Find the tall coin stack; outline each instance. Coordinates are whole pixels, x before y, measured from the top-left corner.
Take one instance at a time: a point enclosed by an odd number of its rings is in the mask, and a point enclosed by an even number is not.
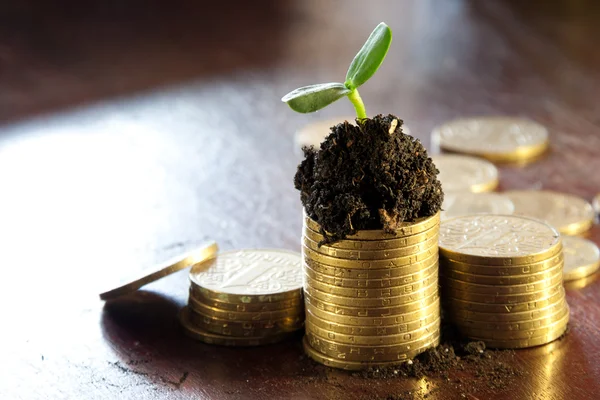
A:
[[[322,244],[325,238],[321,233],[321,226],[305,215],[303,232],[304,289],[306,314],[304,346],[306,353],[316,361],[329,366],[349,370],[359,370],[377,366],[395,365],[412,358],[429,348],[440,343],[440,301],[438,291],[438,248],[439,214],[398,228],[394,234],[387,234],[380,230],[364,230],[332,244]]]
[[[188,305],[181,310],[180,319],[184,332],[189,336],[206,343],[230,346],[253,346],[274,343],[287,338],[304,325],[304,310],[302,298],[302,271],[300,253],[282,250],[239,250],[221,253],[215,257],[194,266],[189,274],[191,282]]]
[[[478,215],[453,218],[443,222],[440,229],[440,267],[442,294],[444,310],[462,334],[474,340],[482,340],[488,347],[501,348],[523,348],[546,344],[560,337],[566,330],[569,319],[569,308],[566,302],[563,284],[563,262],[562,243],[559,233],[545,222],[520,216]]]

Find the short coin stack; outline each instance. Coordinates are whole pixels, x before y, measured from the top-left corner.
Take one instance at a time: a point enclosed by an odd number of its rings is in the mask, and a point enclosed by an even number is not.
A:
[[[545,344],[558,338],[565,332],[569,319],[569,308],[566,302],[563,284],[563,258],[561,237],[557,231],[545,222],[520,216],[478,215],[453,218],[443,222],[440,228],[440,272],[444,309],[462,334],[472,339],[484,341],[488,347],[503,348],[523,348]]]
[[[221,253],[215,257],[194,266],[189,274],[191,283],[188,306],[181,311],[180,320],[185,333],[193,338],[207,343],[230,346],[253,346],[279,342],[303,327],[304,317],[304,310],[302,298],[302,270],[300,253],[282,250],[240,250]]]
[[[350,370],[359,370],[371,367],[399,364],[438,344],[440,339],[440,301],[438,291],[438,248],[439,214],[398,228],[394,234],[388,234],[381,230],[363,230],[343,240],[329,244],[322,244],[325,239],[318,224],[313,220],[305,216],[303,232],[304,287],[306,316],[306,335],[304,341],[305,352],[313,359],[328,366]]]

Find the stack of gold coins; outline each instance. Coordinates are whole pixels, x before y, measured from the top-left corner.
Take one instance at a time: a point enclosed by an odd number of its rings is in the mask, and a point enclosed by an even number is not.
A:
[[[563,284],[563,257],[561,237],[557,231],[545,222],[520,216],[476,215],[455,218],[442,222],[440,230],[440,266],[442,297],[445,311],[461,333],[471,339],[484,341],[488,347],[503,348],[523,348],[545,344],[559,338],[566,330],[569,319],[569,308],[566,302]]]
[[[306,335],[304,341],[305,352],[313,359],[328,366],[350,370],[398,364],[414,357],[429,348],[440,343],[440,303],[438,291],[438,248],[439,214],[398,228],[394,234],[385,233],[381,230],[364,230],[337,242],[326,244],[321,227],[313,220],[305,216],[303,231],[304,290],[306,314]]]
[[[189,274],[191,282],[188,305],[180,313],[180,321],[185,332],[188,336],[206,343],[230,346],[253,346],[279,342],[303,327],[304,311],[302,296],[302,271],[300,253],[282,250],[239,250],[221,253],[215,257],[194,266]]]

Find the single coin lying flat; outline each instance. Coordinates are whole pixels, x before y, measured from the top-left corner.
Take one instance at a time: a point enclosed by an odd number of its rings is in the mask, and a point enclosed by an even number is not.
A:
[[[460,193],[454,193],[450,192],[445,194],[442,208],[441,217],[442,221],[450,218],[469,215],[486,214],[509,215],[513,213],[514,209],[514,204],[509,198],[501,194],[495,193],[472,193],[468,192]]]
[[[231,303],[254,303],[282,301],[295,298],[301,298],[302,294],[303,275],[301,254],[292,251],[273,249],[249,249],[224,252],[215,257],[195,266],[190,272],[191,285],[206,298]]]
[[[586,239],[575,237],[565,236],[563,239],[564,266],[563,277],[565,281],[570,281],[584,278],[596,272],[600,267],[600,252],[596,244]]]
[[[441,125],[434,129],[433,134],[444,150],[480,156],[493,161],[504,162],[510,162],[523,161],[537,157],[548,149],[548,132],[545,127],[535,122],[525,119],[509,117],[478,117],[454,120]]]
[[[528,264],[546,260],[561,252],[562,247],[560,235],[553,227],[542,221],[521,216],[511,215],[476,215],[452,218],[441,223],[439,237],[440,255],[451,260],[478,265],[491,265],[510,266]]]
[[[118,297],[135,291],[147,284],[153,282],[178,271],[192,266],[216,255],[218,251],[218,247],[215,241],[210,241],[184,254],[174,258],[160,265],[149,273],[139,278],[134,279],[123,285],[100,294],[100,298],[103,300],[113,299]]]
[[[448,154],[436,155],[431,157],[435,165],[440,172],[438,178],[442,184],[444,193],[463,192],[484,192],[493,191],[498,185],[498,170],[493,164],[488,161],[476,157]]]
[[[512,200],[515,206],[514,215],[522,215],[543,220],[547,222],[565,235],[576,235],[585,232],[592,226],[595,216],[592,206],[585,200],[579,197],[567,194],[549,191],[510,191],[502,193]]]

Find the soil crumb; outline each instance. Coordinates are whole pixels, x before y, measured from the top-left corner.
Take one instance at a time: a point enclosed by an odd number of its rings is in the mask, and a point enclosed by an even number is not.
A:
[[[303,366],[302,373],[306,378],[305,383],[313,383],[325,381],[329,384],[342,387],[344,381],[335,377],[341,374],[348,374],[354,377],[365,379],[361,385],[366,393],[357,396],[362,400],[422,400],[435,398],[438,391],[450,391],[458,398],[485,398],[491,394],[507,391],[519,384],[519,378],[528,373],[515,360],[516,351],[488,349],[482,341],[469,341],[461,337],[454,327],[442,319],[442,345],[429,349],[412,360],[395,366],[376,368],[355,372],[347,372],[330,368],[317,363],[306,356],[301,356]],[[409,378],[420,379],[421,389],[391,391],[387,395],[368,394],[371,390],[379,387],[382,380],[402,380]]]
[[[442,325],[442,337],[443,343],[436,347],[429,349],[412,360],[397,366],[371,369],[355,373],[352,375],[370,379],[383,379],[395,377],[411,377],[415,378],[430,377],[441,377],[462,393],[476,393],[484,389],[503,390],[517,377],[522,376],[525,372],[514,366],[515,351],[511,350],[499,350],[487,349],[485,343],[480,341],[469,341],[461,338],[455,328],[444,321]],[[459,372],[465,379],[450,380],[450,373],[454,376]]]
[[[438,171],[420,141],[402,132],[402,120],[393,115],[379,115],[371,119],[356,119],[356,126],[346,122],[333,126],[331,132],[318,149],[311,147],[303,149],[305,158],[298,167],[294,180],[295,187],[300,191],[302,203],[308,215],[320,224],[327,243],[334,242],[363,229],[383,229],[391,233],[401,222],[411,222],[419,218],[432,216],[440,210],[443,199],[441,184],[437,177]]]

